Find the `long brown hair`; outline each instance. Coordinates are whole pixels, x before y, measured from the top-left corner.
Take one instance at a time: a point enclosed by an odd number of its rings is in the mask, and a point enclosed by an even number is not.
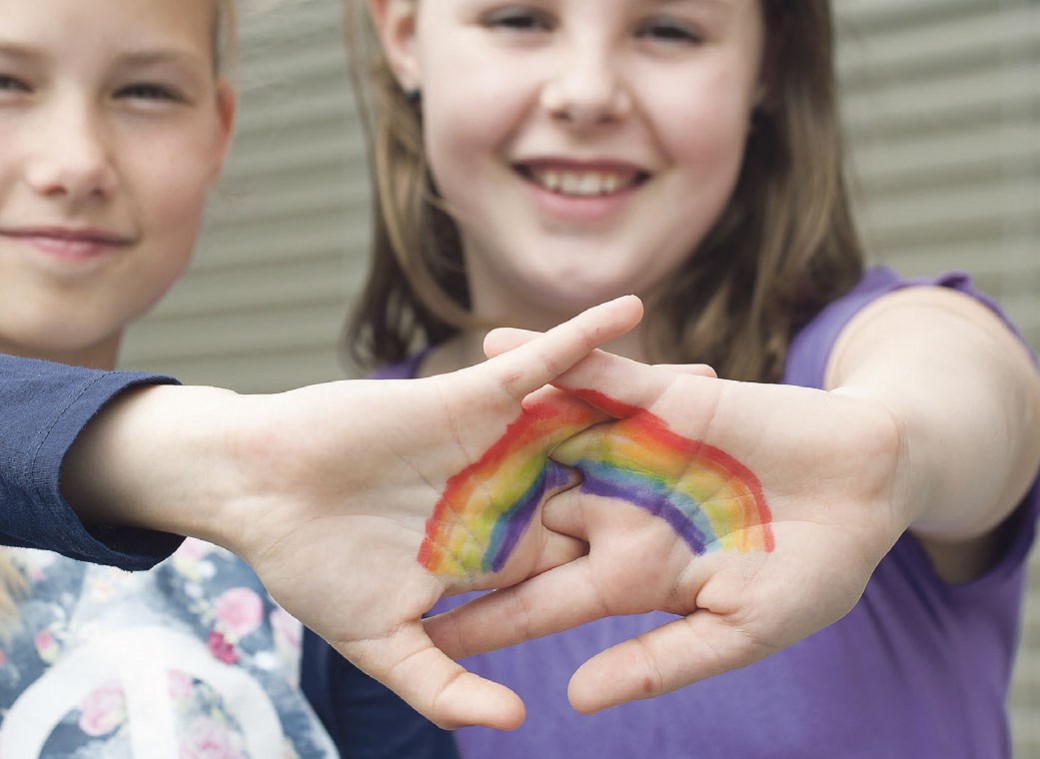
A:
[[[655,361],[711,363],[724,378],[777,382],[782,375],[789,345],[795,331],[824,306],[851,288],[863,271],[862,255],[845,188],[833,53],[833,25],[829,0],[761,0],[768,35],[762,73],[769,92],[765,104],[754,113],[740,176],[729,204],[700,245],[676,274],[647,297],[646,350]],[[459,232],[435,191],[423,153],[421,106],[399,88],[382,54],[362,2],[347,17],[347,34],[358,101],[368,133],[374,189],[374,234],[369,276],[346,331],[347,348],[361,367],[400,360],[422,343],[436,344],[472,325]]]

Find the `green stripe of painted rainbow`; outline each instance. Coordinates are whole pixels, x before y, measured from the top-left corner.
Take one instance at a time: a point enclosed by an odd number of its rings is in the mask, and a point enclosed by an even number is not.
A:
[[[592,410],[573,404],[542,402],[526,408],[501,437],[480,459],[451,478],[426,525],[426,534],[418,556],[419,563],[433,573],[462,577],[501,570],[527,529],[545,492],[572,481],[572,476],[565,468],[548,461],[548,450],[552,440],[561,440],[587,428],[601,417]]]
[[[730,549],[742,552],[774,550],[774,539],[770,525],[771,515],[758,478],[741,462],[716,447],[680,436],[672,431],[662,419],[644,410],[626,406],[599,394],[584,392],[580,396],[616,417],[621,417],[620,421],[595,427],[562,444],[552,455],[554,459],[578,470],[583,475],[582,490],[590,494],[626,500],[664,519],[697,556],[714,549]]]

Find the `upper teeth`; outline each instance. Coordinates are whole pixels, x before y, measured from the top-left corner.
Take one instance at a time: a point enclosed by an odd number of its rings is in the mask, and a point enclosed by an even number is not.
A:
[[[539,184],[551,190],[569,195],[584,196],[593,196],[614,193],[631,182],[617,173],[593,171],[572,171],[544,169],[531,171],[532,178]]]

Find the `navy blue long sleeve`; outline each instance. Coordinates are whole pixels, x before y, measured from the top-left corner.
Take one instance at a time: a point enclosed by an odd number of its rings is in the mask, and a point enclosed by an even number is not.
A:
[[[0,542],[11,546],[43,548],[80,560],[113,565],[132,570],[149,568],[172,553],[182,540],[179,536],[145,530],[110,527],[86,529],[60,492],[60,474],[65,455],[90,420],[113,398],[132,387],[143,384],[176,384],[173,378],[142,373],[101,371],[0,354]]]
[[[0,354],[0,517],[0,544],[51,550],[76,559],[113,565],[129,570],[148,569],[174,552],[182,540],[179,536],[145,530],[111,527],[86,529],[60,492],[60,473],[65,456],[83,429],[110,401],[131,388],[144,384],[176,384],[173,378],[145,373],[100,371]],[[301,686],[345,759],[385,757],[396,759],[458,759],[451,734],[438,729],[401,702],[398,710],[386,708],[380,696],[386,690],[359,672],[316,635],[307,630],[304,643]]]

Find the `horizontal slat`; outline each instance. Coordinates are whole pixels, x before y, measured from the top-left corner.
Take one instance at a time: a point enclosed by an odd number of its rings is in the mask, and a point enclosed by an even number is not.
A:
[[[245,193],[238,197],[224,197],[212,213],[224,224],[232,224],[247,220],[263,220],[268,223],[278,221],[292,225],[297,220],[324,213],[327,224],[335,217],[343,218],[345,209],[364,208],[370,203],[367,183],[360,185],[350,181],[342,167],[330,162],[323,172],[314,174],[322,179],[322,183],[315,184],[297,183],[290,187],[285,185],[262,192],[262,185],[256,185],[257,191]]]
[[[338,2],[315,2],[311,0],[239,0],[237,7],[243,58],[247,58],[250,54],[261,56],[274,47],[282,45],[296,45],[303,41],[316,42],[317,32],[326,31],[333,25],[337,35],[343,6]],[[323,46],[327,46],[329,35],[325,34],[320,37]]]
[[[990,65],[1008,60],[1015,55],[1026,57],[1031,55],[1040,41],[1040,16],[1034,4],[995,6],[991,3],[976,3],[972,12],[920,25],[905,24],[878,35],[863,37],[854,33],[844,36],[839,43],[838,67],[845,87],[852,89],[864,83],[885,79],[894,72],[903,78],[935,78],[945,72]]]
[[[268,98],[254,103],[250,111],[240,118],[235,137],[248,140],[254,130],[267,131],[279,125],[289,123],[288,114],[294,114],[291,121],[295,125],[304,126],[311,123],[354,123],[357,119],[353,106],[345,89],[346,85],[343,81],[331,92],[324,88],[316,92],[304,91],[287,98]]]
[[[343,255],[345,260],[355,260],[363,256],[368,247],[369,233],[367,216],[363,214],[335,216],[335,224],[318,214],[313,216],[300,215],[288,227],[283,220],[254,219],[255,229],[248,235],[232,235],[224,228],[214,226],[206,235],[193,264],[192,270],[227,269],[295,259],[302,260],[309,256]],[[311,223],[314,219],[325,222],[317,226]]]
[[[869,32],[877,36],[902,28],[910,24],[933,24],[938,19],[977,11],[981,0],[916,0],[912,3],[905,0],[835,0],[833,4],[836,17],[843,28],[851,26],[864,33]],[[991,0],[985,6],[992,10],[999,7]]]
[[[303,346],[319,348],[334,343],[345,315],[343,293],[329,299],[313,298],[308,303],[289,308],[280,308],[259,304],[214,318],[204,312],[150,322],[147,339],[136,344],[135,361],[148,365],[161,366],[161,359],[188,356],[197,358],[268,353],[275,353],[281,350],[297,350]]]
[[[843,113],[847,127],[853,136],[881,135],[887,131],[936,129],[941,131],[950,124],[993,119],[994,114],[1026,119],[1035,114],[1034,105],[1040,97],[1040,60],[997,71],[972,71],[931,83],[927,86],[894,80],[879,88],[848,93],[844,102]]]
[[[237,144],[234,150],[234,163],[229,166],[223,178],[223,184],[236,183],[253,178],[262,177],[268,180],[272,174],[293,173],[306,173],[316,167],[327,167],[333,158],[346,172],[367,171],[367,153],[343,124],[331,122],[318,129],[310,130],[300,139],[289,144],[283,144],[269,139]]]
[[[1031,171],[1029,156],[1037,156],[1040,160],[1040,134],[1035,125],[1023,122],[1004,125],[996,124],[979,129],[961,129],[887,139],[864,140],[857,144],[853,159],[855,175],[868,191],[878,191],[903,183],[920,183],[920,178],[933,177],[947,182],[951,176],[996,170],[1008,172],[1018,170]]]
[[[992,236],[980,235],[976,238],[962,237],[943,243],[934,243],[902,247],[895,253],[881,250],[876,254],[879,259],[899,268],[900,272],[910,276],[920,276],[934,273],[938,263],[948,269],[957,269],[992,277],[1007,277],[1010,281],[1024,283],[1028,288],[1033,286],[1033,277],[1040,281],[1040,269],[1037,262],[1036,235],[1023,234],[1018,239],[1012,237],[996,239]]]
[[[160,304],[154,312],[154,321],[192,315],[219,318],[222,314],[251,308],[260,303],[277,308],[307,303],[314,300],[343,299],[344,285],[347,279],[345,258],[340,254],[321,257],[313,255],[301,260],[278,261],[262,265],[198,271],[183,281],[184,286],[180,287]]]
[[[345,371],[327,344],[318,348],[298,351],[284,350],[275,355],[269,352],[250,356],[221,356],[192,359],[165,359],[164,366],[167,372],[188,384],[216,384],[247,393],[277,392],[316,383],[341,379],[345,376]],[[154,365],[139,364],[127,368],[154,369]]]
[[[974,187],[956,186],[948,188],[936,187],[929,192],[906,194],[894,192],[869,198],[859,208],[864,223],[878,236],[891,237],[919,231],[935,230],[941,235],[943,228],[966,229],[976,224],[984,225],[996,218],[1010,224],[1016,219],[1027,220],[1040,214],[1040,193],[1036,192],[1036,180],[1027,176],[1020,178],[1013,178],[1001,183]]]

